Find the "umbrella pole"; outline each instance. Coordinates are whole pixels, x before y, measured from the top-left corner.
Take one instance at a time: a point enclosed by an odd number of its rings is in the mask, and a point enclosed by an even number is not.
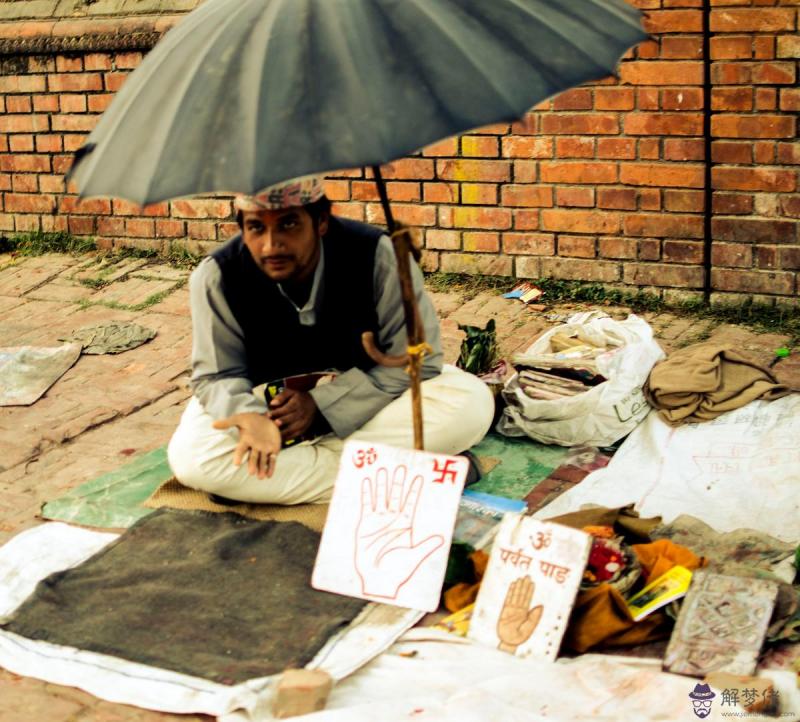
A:
[[[385,184],[379,166],[372,168],[397,260],[402,299],[405,315],[408,343],[408,361],[406,370],[409,375],[411,384],[412,410],[415,449],[424,450],[422,399],[421,394],[421,377],[422,361],[426,348],[424,329],[416,302],[411,274],[411,256],[418,257],[418,252],[413,242],[410,229],[394,221]]]

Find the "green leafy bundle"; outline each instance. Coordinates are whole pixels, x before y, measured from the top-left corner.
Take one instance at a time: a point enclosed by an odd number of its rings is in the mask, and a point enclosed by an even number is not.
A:
[[[484,329],[477,326],[459,325],[458,328],[467,334],[461,345],[459,358],[456,364],[459,368],[477,375],[486,373],[492,368],[498,357],[497,339],[494,319],[490,319]]]

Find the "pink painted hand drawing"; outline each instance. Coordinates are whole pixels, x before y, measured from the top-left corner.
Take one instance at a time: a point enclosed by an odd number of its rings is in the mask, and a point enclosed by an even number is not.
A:
[[[418,475],[407,485],[407,467],[401,465],[394,470],[391,482],[386,468],[381,468],[376,472],[374,480],[365,477],[362,482],[360,518],[356,529],[355,568],[361,581],[364,596],[396,599],[401,588],[409,581],[424,562],[445,543],[442,535],[432,535],[416,542],[414,535],[415,516],[423,484],[423,477]]]

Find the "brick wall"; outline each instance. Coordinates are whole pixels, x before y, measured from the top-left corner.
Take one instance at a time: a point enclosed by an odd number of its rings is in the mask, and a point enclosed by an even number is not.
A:
[[[630,0],[647,12],[646,27],[654,38],[640,45],[621,65],[620,76],[570,90],[541,105],[520,124],[493,126],[428,147],[418,156],[397,161],[384,169],[396,216],[423,229],[427,269],[598,281],[657,291],[673,297],[697,295],[703,287],[707,235],[713,266],[710,278],[715,298],[754,296],[760,301],[795,297],[800,270],[797,113],[800,97],[795,75],[800,51],[797,29],[800,0],[710,0],[711,189],[706,187],[702,0]],[[230,200],[218,198],[164,203],[142,210],[123,200],[92,199],[81,203],[64,191],[63,177],[72,155],[146,49],[119,48],[168,28],[179,16],[156,15],[136,18],[0,22],[0,231],[59,230],[97,237],[101,245],[161,246],[171,242],[207,250],[233,232]],[[340,214],[377,223],[384,221],[373,182],[359,170],[332,175],[327,189]],[[705,214],[706,190],[714,190],[711,212]],[[79,37],[78,47],[61,40]]]

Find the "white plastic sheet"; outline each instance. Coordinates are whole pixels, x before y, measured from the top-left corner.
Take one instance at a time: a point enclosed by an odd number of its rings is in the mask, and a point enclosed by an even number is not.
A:
[[[608,446],[632,431],[646,416],[650,407],[643,394],[642,387],[655,363],[664,357],[664,353],[653,337],[652,329],[643,319],[631,314],[625,321],[615,321],[602,312],[588,312],[571,316],[566,324],[551,329],[535,341],[523,355],[536,355],[550,351],[550,337],[557,333],[575,334],[601,347],[607,346],[608,351],[597,358],[598,373],[608,380],[578,395],[554,400],[532,399],[520,387],[517,375],[509,379],[502,393],[508,405],[496,427],[499,432],[509,436],[528,436],[543,443],[567,446],[581,445]]]
[[[640,514],[646,517],[659,515],[668,523],[684,512],[700,519],[721,533],[749,527],[791,543],[800,543],[800,397],[795,394],[772,402],[756,401],[708,422],[670,427],[654,411],[625,441],[608,466],[592,473],[579,484],[536,513],[536,517],[545,519],[577,510],[586,505],[616,507],[633,503]]]

